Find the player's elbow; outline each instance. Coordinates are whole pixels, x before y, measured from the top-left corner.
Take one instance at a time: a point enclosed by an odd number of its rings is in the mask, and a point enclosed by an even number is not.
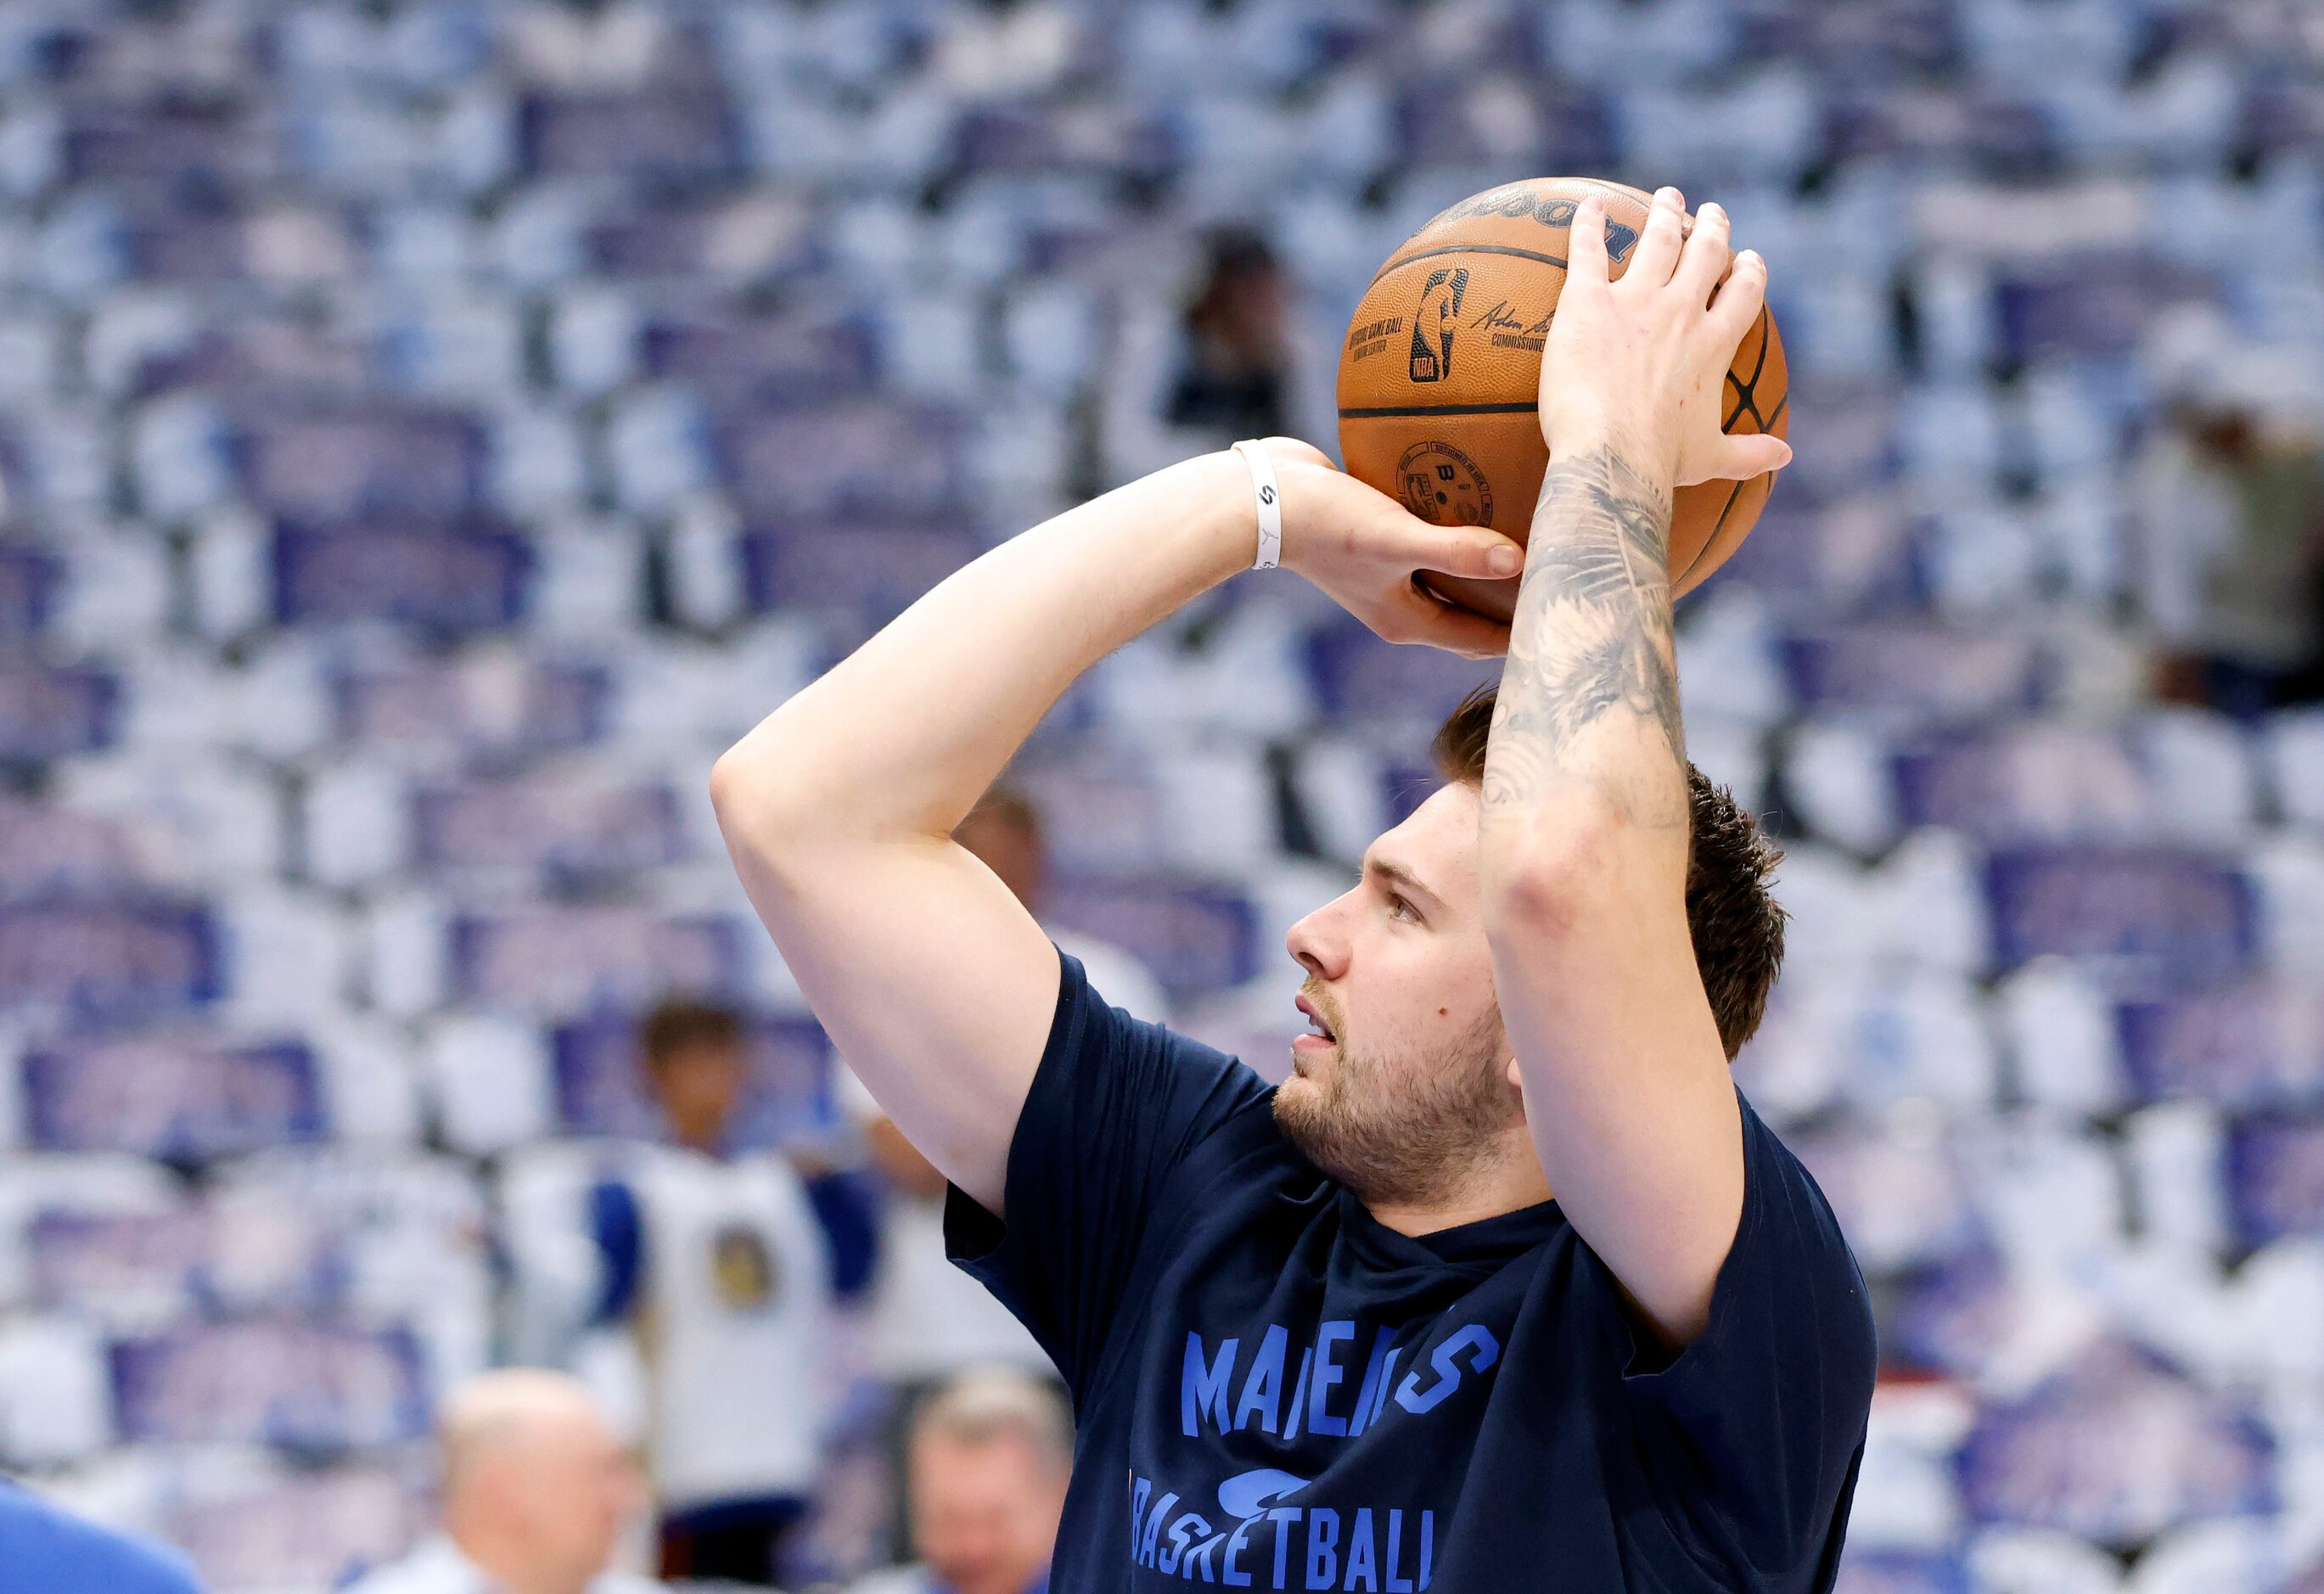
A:
[[[765,749],[747,738],[730,748],[714,763],[709,780],[709,795],[720,830],[731,848],[745,848],[761,856],[771,852],[783,838],[798,836],[806,828],[800,818],[801,803],[798,795],[769,773]]]
[[[1554,854],[1509,861],[1489,873],[1482,887],[1483,914],[1489,935],[1520,935],[1533,943],[1565,940],[1592,918],[1591,907],[1602,895],[1594,867],[1582,852],[1561,851]]]
[[[1562,815],[1555,827],[1545,826],[1525,839],[1489,838],[1480,853],[1480,890],[1488,930],[1519,935],[1536,944],[1603,931],[1608,913],[1621,912],[1683,888],[1683,854],[1679,855],[1675,874],[1663,851],[1635,833],[1638,828],[1618,815],[1592,810]]]
[[[742,744],[738,743],[721,755],[712,766],[708,785],[712,806],[723,833],[732,839],[746,810],[752,806],[758,782]]]
[[[720,756],[713,765],[709,779],[709,795],[715,813],[723,826],[740,814],[747,802],[755,776],[742,743],[737,743]]]

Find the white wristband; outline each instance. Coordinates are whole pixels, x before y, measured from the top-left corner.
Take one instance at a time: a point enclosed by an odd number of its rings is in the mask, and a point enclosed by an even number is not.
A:
[[[1233,450],[1242,456],[1250,472],[1256,497],[1258,526],[1257,554],[1251,569],[1274,568],[1279,565],[1281,547],[1281,521],[1280,493],[1270,459],[1258,439],[1248,439],[1233,443]]]

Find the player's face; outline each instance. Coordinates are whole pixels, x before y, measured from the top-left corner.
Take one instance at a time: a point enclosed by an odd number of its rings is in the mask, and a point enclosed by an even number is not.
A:
[[[1484,1156],[1497,1154],[1523,1112],[1498,1010],[1477,878],[1479,799],[1475,790],[1453,782],[1443,787],[1369,850],[1358,885],[1294,925],[1286,944],[1308,972],[1301,992],[1330,1035],[1294,1041],[1293,1074],[1276,1093],[1275,1113],[1279,1125],[1312,1160],[1370,1200],[1427,1201],[1443,1196]]]

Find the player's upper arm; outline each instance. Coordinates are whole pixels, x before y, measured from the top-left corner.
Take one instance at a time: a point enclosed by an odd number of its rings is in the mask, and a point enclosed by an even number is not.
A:
[[[1684,905],[1683,858],[1674,877],[1667,858],[1611,841],[1586,843],[1499,893],[1488,893],[1488,922],[1499,1009],[1518,1064],[1532,1137],[1561,1210],[1619,1283],[1635,1312],[1670,1351],[1683,1347],[1706,1326],[1716,1277],[1737,1233],[1744,1196],[1742,1128],[1732,1077],[1695,959]]]
[[[947,837],[862,838],[825,828],[788,834],[781,814],[713,778],[721,825],[747,893],[835,1049],[898,1126],[946,1177],[997,1215],[1001,1212],[1009,1148],[1054,1018],[1061,974],[1057,951],[1030,914],[982,861]]]

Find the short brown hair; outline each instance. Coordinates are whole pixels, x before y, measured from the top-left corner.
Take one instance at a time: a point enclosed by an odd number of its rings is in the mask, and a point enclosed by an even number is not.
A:
[[[1787,915],[1771,894],[1770,877],[1784,856],[1724,788],[1716,787],[1690,761],[1687,766],[1692,815],[1686,908],[1693,951],[1727,1056],[1731,1061],[1759,1026],[1783,958]],[[1481,788],[1498,686],[1489,683],[1468,695],[1442,725],[1431,743],[1434,760],[1444,779]]]
[[[640,1046],[648,1069],[657,1068],[680,1051],[701,1046],[732,1046],[740,1044],[744,1032],[741,1016],[731,1008],[691,998],[672,998],[655,1006],[640,1027]]]

